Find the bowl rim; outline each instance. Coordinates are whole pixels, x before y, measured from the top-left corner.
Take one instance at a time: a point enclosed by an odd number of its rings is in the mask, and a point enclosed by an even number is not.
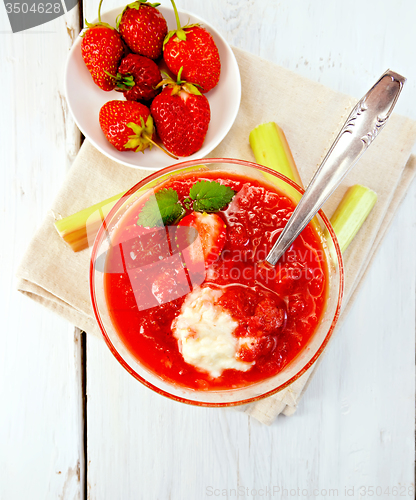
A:
[[[94,147],[109,159],[133,169],[142,170],[149,170],[149,166],[139,165],[134,164],[130,161],[117,158],[109,153],[95,141],[80,123],[76,113],[74,113],[73,105],[69,90],[70,85],[69,81],[70,77],[70,73],[69,68],[75,53],[80,47],[82,40],[81,36],[87,28],[83,28],[72,45],[66,58],[64,74],[64,92],[67,105],[71,115],[77,126],[85,137],[94,145]],[[236,83],[234,81],[233,94],[238,93],[238,105],[235,106],[228,128],[214,140],[212,145],[202,154],[207,155],[217,147],[229,132],[236,120],[241,104],[242,87],[240,69],[235,55],[230,45],[222,34],[210,23],[196,14],[187,10],[178,9],[178,15],[189,16],[197,19],[201,25],[205,25],[212,35],[213,32],[222,42],[229,55],[232,59],[236,70]],[[100,15],[102,17],[118,13],[122,11],[124,7],[123,5],[106,11]],[[166,5],[159,5],[157,9],[173,11],[173,7]],[[171,164],[155,169],[158,173],[161,169],[171,165]],[[197,154],[205,147],[205,141],[201,148],[202,149],[193,154]],[[94,19],[93,23],[99,20]],[[97,124],[99,127],[98,120],[97,116]],[[209,94],[207,98],[209,101]]]
[[[208,407],[229,407],[247,404],[269,397],[281,391],[301,377],[316,361],[321,355],[328,343],[339,318],[344,290],[344,271],[342,255],[337,238],[328,218],[321,209],[318,213],[322,219],[330,235],[335,247],[339,270],[339,287],[337,304],[334,316],[325,338],[315,354],[307,364],[297,373],[284,383],[266,393],[239,401],[214,403],[197,401],[174,395],[155,386],[133,370],[118,352],[111,341],[101,320],[95,297],[94,264],[100,241],[107,224],[125,201],[129,197],[146,184],[157,178],[175,170],[210,163],[227,163],[248,166],[272,175],[282,180],[294,188],[302,195],[305,191],[301,186],[277,171],[250,161],[232,158],[207,158],[196,160],[190,160],[169,166],[157,171],[142,179],[126,192],[115,204],[103,221],[96,235],[90,258],[89,283],[91,301],[95,317],[105,341],[111,352],[123,367],[137,380],[157,393],[175,401],[195,406]]]

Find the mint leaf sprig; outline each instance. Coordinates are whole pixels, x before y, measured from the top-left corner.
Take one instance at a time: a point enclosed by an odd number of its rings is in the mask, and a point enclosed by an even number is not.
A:
[[[204,212],[215,212],[220,210],[230,202],[235,194],[235,192],[229,187],[221,184],[215,181],[200,180],[190,188],[189,198],[184,199],[185,206],[192,206],[193,211]]]
[[[139,215],[137,222],[138,226],[152,227],[173,224],[179,221],[185,214],[185,210],[179,201],[177,192],[171,188],[167,189],[162,189],[156,192],[145,204]]]
[[[232,199],[236,192],[229,187],[214,181],[200,180],[191,187],[188,197],[183,200],[183,204],[179,202],[178,193],[171,188],[158,190],[145,204],[138,217],[137,225],[147,227],[175,224],[187,213],[185,209],[201,212],[217,212],[226,206]]]

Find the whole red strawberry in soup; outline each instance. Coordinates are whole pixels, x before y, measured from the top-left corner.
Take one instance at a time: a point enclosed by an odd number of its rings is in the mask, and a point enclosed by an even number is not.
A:
[[[174,1],[171,0],[175,13],[177,24],[177,30],[170,31],[165,39],[163,49],[164,59],[170,71],[177,75],[181,67],[183,67],[182,76],[187,81],[197,85],[201,92],[205,93],[209,91],[217,85],[220,77],[221,65],[218,49],[211,35],[208,31],[197,24],[181,27],[178,13]]]
[[[123,39],[132,52],[145,56],[151,59],[158,59],[162,53],[163,41],[167,34],[167,23],[163,16],[157,9],[158,3],[149,3],[144,0],[139,0],[127,5],[119,17],[117,22],[117,26]]]
[[[120,35],[117,30],[106,23],[101,22],[101,17],[100,13],[102,2],[101,0],[99,5],[98,16],[98,23],[92,24],[85,22],[88,28],[82,36],[81,51],[83,59],[96,85],[105,91],[110,91],[114,89],[116,85],[115,75],[121,58],[124,52],[124,47]]]
[[[165,85],[162,93],[155,97],[151,105],[151,112],[155,121],[157,132],[167,150],[178,156],[190,156],[199,150],[202,146],[207,132],[210,119],[210,109],[208,100],[195,86],[181,80],[181,71],[179,71],[177,83],[170,79],[162,80],[161,85]]]
[[[182,228],[187,227],[196,229],[200,240],[200,244],[191,233],[190,244],[182,250],[187,261],[195,263],[200,261],[204,262],[208,266],[217,259],[225,244],[226,240],[226,226],[221,217],[217,214],[212,214],[205,213],[194,212],[186,216],[179,222],[178,227]],[[184,234],[181,234],[181,238],[184,238]]]
[[[154,133],[154,129],[153,120],[149,110],[146,106],[140,103],[132,101],[123,101],[113,100],[104,104],[100,110],[99,117],[100,126],[109,142],[119,151],[133,150],[134,151],[143,151],[148,147],[152,148]]]
[[[129,54],[122,60],[118,69],[117,78],[117,89],[123,92],[124,96],[127,100],[138,101],[148,101],[154,98],[158,93],[157,86],[162,80],[160,70],[154,61],[146,57],[135,54]]]

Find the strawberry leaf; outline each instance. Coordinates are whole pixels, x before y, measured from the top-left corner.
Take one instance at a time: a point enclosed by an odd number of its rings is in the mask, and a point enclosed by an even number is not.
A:
[[[200,212],[215,212],[220,210],[230,202],[235,194],[235,191],[230,188],[215,181],[209,181],[201,180],[192,186],[190,190],[189,197],[193,200],[193,210]]]
[[[171,188],[167,189],[162,189],[156,192],[145,204],[139,215],[137,222],[137,225],[147,227],[152,227],[173,224],[177,222],[185,214],[185,210],[179,202],[177,192]]]

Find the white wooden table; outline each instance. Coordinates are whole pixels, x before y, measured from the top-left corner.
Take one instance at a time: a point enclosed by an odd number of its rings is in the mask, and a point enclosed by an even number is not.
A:
[[[412,187],[398,213],[348,319],[333,342],[294,417],[281,417],[269,428],[234,410],[203,409],[180,405],[151,392],[128,375],[99,339],[89,338],[83,343],[73,327],[16,292],[14,274],[26,247],[45,214],[79,147],[80,135],[68,113],[63,90],[64,60],[79,29],[79,19],[94,19],[99,1],[85,0],[82,13],[76,7],[67,16],[25,32],[12,35],[4,7],[0,6],[1,102],[1,141],[0,224],[2,243],[0,257],[1,294],[0,405],[0,500],[55,499],[192,500],[206,498],[249,498],[366,498],[370,496],[386,499],[408,495],[408,487],[414,484],[414,433],[415,409],[414,358],[416,247],[416,182]],[[178,0],[178,7],[194,12],[217,27],[230,43],[357,98],[389,67],[409,78],[408,84],[398,105],[398,111],[416,120],[415,0],[352,0],[348,2],[329,0]],[[119,6],[118,0],[106,0],[104,10]],[[84,408],[83,372],[86,378],[87,404]]]

